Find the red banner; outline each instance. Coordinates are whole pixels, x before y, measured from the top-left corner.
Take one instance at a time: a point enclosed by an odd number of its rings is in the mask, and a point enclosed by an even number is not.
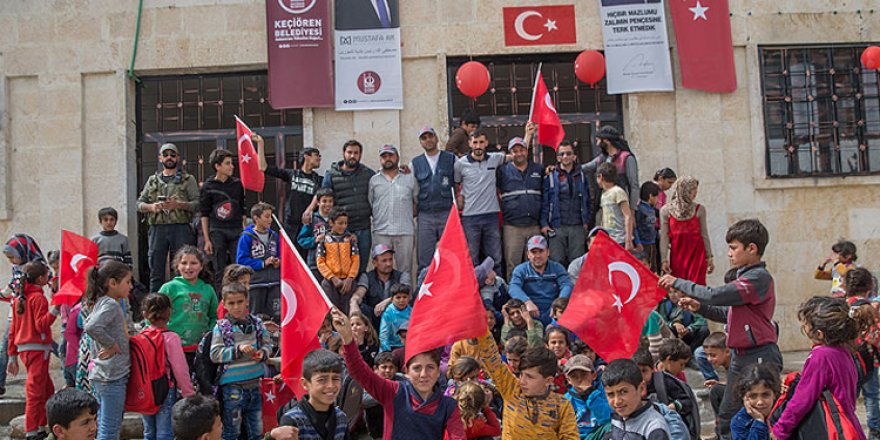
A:
[[[728,0],[671,0],[669,6],[675,32],[683,87],[717,93],[733,93],[737,87]]]
[[[503,9],[505,46],[513,46],[573,44],[577,43],[576,36],[575,5],[556,5],[554,6],[510,7]]]
[[[330,17],[330,0],[266,0],[269,102],[274,109],[314,107],[334,107],[332,56],[332,23]]]

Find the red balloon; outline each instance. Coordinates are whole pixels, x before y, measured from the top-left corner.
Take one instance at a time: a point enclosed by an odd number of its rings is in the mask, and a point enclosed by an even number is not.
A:
[[[461,66],[456,73],[456,84],[459,90],[465,95],[474,99],[485,93],[489,86],[490,82],[490,75],[486,66],[479,62],[475,61],[470,61]]]
[[[880,47],[876,46],[868,46],[863,52],[861,56],[861,63],[866,67],[864,68],[872,70],[875,69],[880,69]]]
[[[593,50],[585,50],[579,54],[575,61],[575,72],[577,77],[582,81],[593,86],[605,76],[605,58],[600,52]]]

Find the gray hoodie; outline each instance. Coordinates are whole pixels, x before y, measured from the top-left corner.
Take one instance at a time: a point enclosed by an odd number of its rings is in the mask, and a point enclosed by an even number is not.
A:
[[[89,380],[104,382],[110,382],[129,377],[131,363],[130,359],[129,344],[125,317],[121,305],[111,297],[103,296],[97,300],[84,324],[84,331],[93,341],[90,348],[91,356],[94,366],[89,374]],[[119,345],[121,352],[106,360],[99,360],[99,352],[103,349],[112,347],[115,343]]]

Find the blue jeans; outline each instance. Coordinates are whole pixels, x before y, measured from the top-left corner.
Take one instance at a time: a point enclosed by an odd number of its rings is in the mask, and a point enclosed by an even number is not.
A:
[[[484,257],[491,257],[495,262],[494,271],[498,274],[503,274],[501,265],[502,259],[502,247],[498,213],[490,213],[470,216],[461,216],[462,227],[467,241],[469,251],[474,266],[481,263],[480,254],[481,249]]]
[[[443,233],[449,214],[449,210],[442,210],[444,211],[434,213],[430,212],[418,212],[418,219],[417,254],[418,268],[419,272],[429,265],[435,251],[438,242]]]
[[[350,231],[356,236],[359,253],[359,258],[360,262],[359,267],[359,273],[365,272],[367,265],[370,261],[371,250],[372,246],[372,240],[371,229],[366,229]]]
[[[223,412],[222,419],[223,425],[222,440],[238,440],[242,423],[245,423],[248,435],[248,440],[260,440],[262,436],[262,404],[260,387],[246,388],[236,385],[223,385],[221,389],[223,401]]]
[[[877,399],[880,397],[880,381],[878,381],[878,369],[874,368],[867,372],[868,380],[862,387],[861,391],[864,393],[864,398],[867,417],[867,422],[869,429],[874,430],[880,429],[880,400]]]
[[[709,361],[704,349],[701,345],[694,352],[694,356],[696,360],[698,366],[705,380],[713,380],[718,381],[719,377],[713,365]]]
[[[91,385],[94,395],[98,401],[99,407],[97,418],[98,430],[96,440],[118,440],[120,435],[121,426],[123,418],[128,377],[110,382],[103,382],[95,380],[91,381]]]
[[[176,400],[176,389],[171,389],[163,405],[155,415],[142,415],[144,429],[144,440],[173,440],[172,423],[172,408]]]

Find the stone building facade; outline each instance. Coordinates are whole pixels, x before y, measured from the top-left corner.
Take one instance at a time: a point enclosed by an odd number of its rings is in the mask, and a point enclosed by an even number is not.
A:
[[[623,131],[639,158],[643,181],[652,178],[653,171],[668,165],[681,175],[692,174],[701,180],[699,200],[707,207],[717,266],[726,269],[724,233],[730,222],[756,216],[767,225],[772,236],[766,259],[776,278],[782,349],[807,348],[809,342],[800,336],[795,307],[810,295],[828,293],[828,284],[812,280],[812,272],[838,238],[849,238],[858,245],[862,263],[873,270],[880,267],[874,260],[880,250],[880,210],[877,192],[880,174],[767,178],[767,135],[761,49],[769,46],[860,45],[880,41],[880,9],[870,1],[741,0],[730,3],[738,89],[732,94],[713,94],[681,89],[675,50],[671,50],[677,89],[671,93],[626,94],[619,100]],[[108,0],[46,1],[5,1],[0,16],[0,232],[5,235],[24,230],[36,236],[44,250],[59,248],[61,228],[91,235],[100,229],[95,214],[103,206],[115,206],[120,212],[119,229],[135,238],[138,227],[135,205],[141,161],[138,148],[138,87],[129,72],[138,12],[137,3]],[[404,161],[420,153],[416,136],[417,128],[432,124],[444,140],[450,128],[449,58],[567,53],[603,48],[597,0],[562,2],[506,0],[408,0],[400,2],[403,60],[404,110],[341,112],[325,109],[303,109],[300,144],[321,147],[326,167],[340,156],[343,142],[354,137],[366,145],[365,163],[376,166],[375,149],[386,142],[400,146]],[[252,72],[266,69],[265,3],[257,0],[153,0],[144,2],[134,74],[141,78],[206,73]],[[578,44],[561,46],[505,47],[501,14],[502,7],[546,4],[575,3]],[[867,116],[867,126],[876,134],[880,117]],[[670,23],[670,44],[676,46]],[[710,278],[720,283],[720,272]]]

